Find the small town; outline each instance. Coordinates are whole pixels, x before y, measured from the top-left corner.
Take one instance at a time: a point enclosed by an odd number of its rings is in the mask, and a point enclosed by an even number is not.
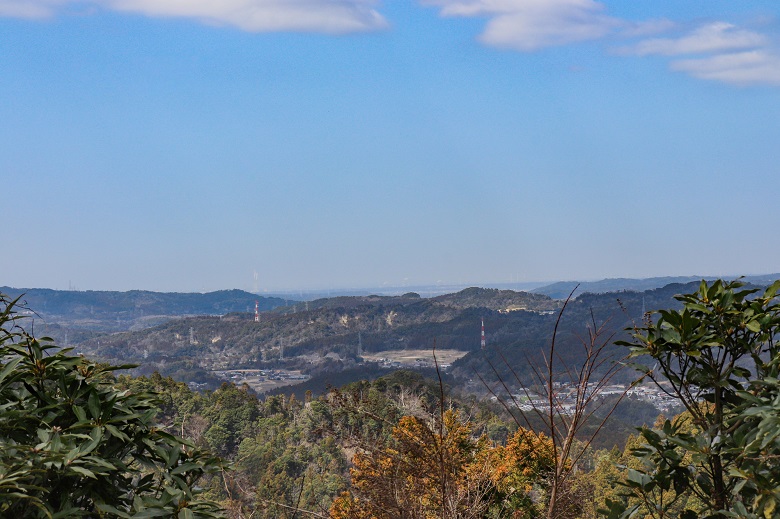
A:
[[[679,400],[655,386],[647,385],[632,387],[625,385],[615,384],[606,386],[599,392],[599,397],[604,398],[625,395],[625,398],[633,398],[650,403],[656,407],[660,413],[668,413],[674,411],[679,411]],[[511,395],[509,400],[515,404],[522,411],[530,411],[534,410],[549,411],[549,402],[547,397],[534,392],[529,389],[524,389]],[[555,396],[559,403],[558,411],[564,414],[571,414],[575,411],[577,393],[575,388],[569,384],[563,383],[554,383]],[[499,396],[493,396],[492,401],[499,401]]]

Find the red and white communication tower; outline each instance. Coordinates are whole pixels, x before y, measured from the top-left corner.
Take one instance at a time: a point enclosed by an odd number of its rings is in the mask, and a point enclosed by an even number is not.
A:
[[[255,308],[254,322],[259,322],[259,301],[256,301]]]
[[[485,330],[484,323],[484,319],[482,319],[481,326],[481,349],[484,350],[486,346]]]

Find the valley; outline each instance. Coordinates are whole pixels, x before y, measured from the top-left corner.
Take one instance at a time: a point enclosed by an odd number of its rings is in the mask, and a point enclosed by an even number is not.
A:
[[[67,293],[34,291],[23,297],[47,310],[34,314],[35,329],[76,353],[110,363],[138,365],[130,372],[148,375],[156,371],[183,381],[196,389],[214,389],[224,382],[245,383],[261,394],[305,383],[316,395],[326,391],[326,384],[316,382],[337,378],[342,383],[394,369],[433,370],[432,349],[436,348],[438,364],[453,385],[468,394],[487,395],[489,386],[503,382],[513,387],[534,383],[534,366],[540,366],[564,301],[541,294],[474,287],[426,298],[412,292],[399,295],[338,296],[302,302],[270,298],[260,300],[257,320],[253,312],[255,295],[237,291],[202,294]],[[672,284],[650,290],[601,293],[576,293],[560,320],[557,356],[568,366],[582,361],[580,341],[589,328],[601,328],[601,337],[613,341],[627,336],[624,330],[641,322],[647,308],[672,308],[678,304],[672,297],[696,284]],[[150,314],[161,309],[155,301],[162,301],[181,312],[147,327],[139,327],[140,316],[132,329],[115,330],[108,326],[132,312]],[[99,316],[103,324],[83,327],[84,312]],[[480,349],[480,325],[485,321],[486,349]],[[610,345],[607,350],[614,361],[622,354],[620,348]],[[614,381],[626,384],[634,374],[627,371]],[[102,308],[99,301],[113,302]]]

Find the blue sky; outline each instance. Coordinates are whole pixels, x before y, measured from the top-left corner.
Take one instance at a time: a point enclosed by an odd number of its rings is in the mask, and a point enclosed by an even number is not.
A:
[[[270,290],[683,275],[732,275],[779,272],[780,174],[780,8],[775,1],[403,0],[376,2],[368,0],[0,0],[0,170],[6,213],[0,285],[88,289],[194,291],[233,288]]]

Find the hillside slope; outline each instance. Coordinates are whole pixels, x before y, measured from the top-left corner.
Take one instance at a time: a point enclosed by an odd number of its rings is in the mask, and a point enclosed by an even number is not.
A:
[[[146,328],[176,317],[192,315],[220,315],[233,312],[248,312],[254,310],[255,301],[259,301],[259,309],[264,312],[284,305],[285,301],[279,298],[267,298],[239,290],[225,290],[207,293],[165,293],[135,290],[126,292],[106,291],[68,291],[47,289],[0,287],[0,292],[14,298],[22,296],[22,302],[42,319],[46,325],[64,327],[76,330],[98,332],[113,332]]]
[[[194,380],[205,372],[229,369],[280,369],[297,370],[312,375],[361,367],[364,354],[372,353],[374,357],[392,357],[375,353],[408,350],[450,349],[467,353],[451,365],[450,374],[464,386],[476,391],[482,387],[477,374],[489,381],[501,378],[512,385],[533,383],[533,365],[540,366],[548,348],[562,302],[542,295],[491,289],[470,288],[454,294],[424,299],[413,293],[395,297],[363,296],[325,299],[310,302],[308,312],[303,304],[260,314],[259,323],[247,312],[215,316],[202,316],[177,319],[148,329],[87,338],[75,345],[78,352],[112,362],[141,364],[144,372],[156,370],[166,373],[188,371]],[[642,323],[646,311],[679,307],[674,295],[694,290],[697,283],[673,284],[649,291],[596,294],[585,293],[570,302],[561,318],[557,338],[556,360],[573,367],[583,362],[582,340],[588,338],[588,327],[601,329],[599,340],[609,342],[606,352],[618,358],[624,351],[610,343],[627,336],[626,329]],[[480,347],[480,329],[484,320],[487,344],[484,352]],[[627,381],[634,373],[626,373]]]
[[[435,338],[438,347],[469,351],[479,348],[480,318],[499,315],[501,319],[515,320],[522,314],[532,320],[553,314],[561,303],[547,297],[518,292],[471,288],[455,294],[433,298],[422,298],[414,294],[392,297],[367,296],[324,299],[304,304],[260,314],[259,322],[255,322],[252,314],[244,312],[217,316],[200,316],[174,320],[148,329],[89,338],[76,344],[78,352],[116,362],[131,362],[154,365],[161,369],[173,362],[185,362],[209,369],[219,369],[270,366],[310,369],[323,362],[326,356],[331,360],[356,363],[359,344],[365,352],[407,349],[430,349]]]

